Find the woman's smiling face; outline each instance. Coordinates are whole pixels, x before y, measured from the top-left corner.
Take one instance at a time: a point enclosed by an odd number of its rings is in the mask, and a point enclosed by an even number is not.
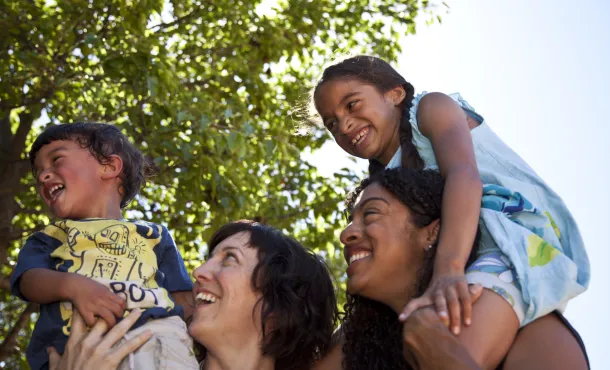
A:
[[[261,332],[260,315],[255,314],[255,309],[260,302],[261,296],[260,292],[256,292],[252,284],[252,274],[258,262],[258,249],[250,246],[250,232],[239,232],[225,239],[216,246],[207,260],[194,271],[195,286],[193,291],[196,305],[189,328],[190,334],[199,342],[204,344],[216,335],[222,336],[224,332]]]
[[[347,271],[348,278],[347,289],[349,294],[358,295],[390,305],[388,301],[397,296],[408,297],[412,296],[418,272],[424,257],[424,251],[430,235],[427,228],[417,228],[411,220],[410,210],[388,191],[377,183],[372,183],[363,190],[352,211],[350,223],[341,234],[341,241],[344,245],[344,256],[349,265]]]

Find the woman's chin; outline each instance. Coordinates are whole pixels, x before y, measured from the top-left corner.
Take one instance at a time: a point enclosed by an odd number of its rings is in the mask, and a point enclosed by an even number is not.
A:
[[[366,291],[367,284],[366,283],[363,279],[358,276],[353,276],[348,279],[346,286],[347,293],[351,295],[359,295],[363,296]]]

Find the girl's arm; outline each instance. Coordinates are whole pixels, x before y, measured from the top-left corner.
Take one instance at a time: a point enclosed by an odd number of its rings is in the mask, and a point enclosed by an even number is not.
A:
[[[439,93],[431,93],[423,97],[419,105],[418,118],[420,131],[431,141],[440,172],[445,181],[442,209],[441,228],[435,263],[435,272],[463,273],[469,255],[475,238],[481,206],[482,184],[476,163],[472,139],[465,112],[453,99],[446,95]]]
[[[448,326],[449,322],[448,307],[451,318],[451,328],[454,333],[459,333],[461,321],[460,301],[463,307],[464,322],[469,325],[471,318],[471,303],[464,274],[465,265],[472,248],[478,225],[482,192],[482,185],[476,163],[470,131],[465,113],[459,105],[448,96],[440,93],[430,93],[423,97],[419,104],[418,113],[419,130],[431,141],[440,172],[445,179],[440,232],[433,276],[430,286],[421,298],[411,301],[400,318],[403,319],[416,309],[429,304],[435,304],[438,314]]]

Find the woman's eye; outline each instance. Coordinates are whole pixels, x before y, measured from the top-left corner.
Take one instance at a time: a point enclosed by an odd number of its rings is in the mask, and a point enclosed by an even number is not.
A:
[[[224,258],[224,262],[231,262],[229,263],[237,262],[237,260],[236,256],[232,253],[227,253]]]
[[[58,161],[58,160],[62,158],[63,157],[54,157],[52,161],[54,163]]]
[[[353,109],[357,102],[355,99],[354,101],[350,101],[347,105],[348,110],[352,111],[351,110]]]
[[[363,216],[365,219],[370,216],[377,215],[378,213],[377,211],[373,210],[367,210],[363,212]]]

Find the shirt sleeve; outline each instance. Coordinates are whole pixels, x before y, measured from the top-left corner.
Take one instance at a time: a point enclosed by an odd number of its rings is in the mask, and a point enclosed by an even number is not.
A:
[[[54,261],[51,254],[54,250],[61,246],[61,242],[58,240],[42,232],[37,232],[28,238],[24,246],[19,253],[17,264],[10,278],[11,293],[20,298],[26,300],[21,293],[19,286],[21,276],[28,270],[36,268],[42,268],[54,270]]]
[[[164,227],[163,227],[161,243],[155,251],[157,255],[158,269],[163,273],[162,282],[157,282],[169,292],[184,291],[189,291],[193,289],[193,283],[187,271],[183,260],[169,231]]]

